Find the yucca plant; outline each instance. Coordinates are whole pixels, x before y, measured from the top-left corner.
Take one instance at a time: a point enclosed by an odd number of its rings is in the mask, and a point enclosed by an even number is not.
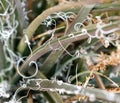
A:
[[[120,76],[119,72],[120,64],[120,15],[119,11],[120,9],[120,4],[119,0],[114,1],[110,0],[99,0],[101,1],[93,0],[50,0],[10,0],[1,0],[0,3],[0,102],[3,103],[79,103],[87,102],[102,103],[106,102],[115,103],[119,103],[120,99],[120,87],[119,89],[120,81]]]

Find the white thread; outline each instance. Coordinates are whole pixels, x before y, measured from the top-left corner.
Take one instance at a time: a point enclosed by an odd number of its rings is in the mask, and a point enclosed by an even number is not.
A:
[[[69,55],[72,56],[74,55],[71,54],[64,48],[59,39],[58,40],[58,41],[63,50]]]
[[[21,99],[22,99],[28,96],[30,89],[28,90],[26,95],[21,97],[17,100],[16,99],[17,94],[22,90],[26,89],[24,87],[20,87],[15,91],[15,95],[14,93],[13,97],[11,101],[15,101],[13,102],[17,103],[15,102],[19,103]]]
[[[75,31],[77,32],[81,29],[79,28],[86,26],[82,23],[79,23],[79,22],[75,24],[74,27]]]
[[[15,38],[16,33],[16,29],[18,25],[18,22],[17,22],[14,14],[15,8],[11,3],[10,1],[6,0],[5,3],[6,1],[7,8],[5,8],[1,0],[0,3],[1,4],[3,9],[4,9],[4,13],[0,13],[0,25],[1,23],[0,36],[1,41],[3,44],[3,50],[5,57],[6,61],[10,63],[9,65],[10,66],[2,70],[2,74],[0,75],[4,75],[5,73],[6,72],[11,70],[13,66],[14,62],[15,63],[17,62],[15,61],[18,57],[10,48],[10,44],[13,39],[14,36]],[[5,24],[7,25],[4,25]]]
[[[35,67],[35,73],[34,74],[30,76],[26,76],[21,73],[19,69],[19,66],[21,62],[24,62],[24,60],[23,60],[25,57],[22,58],[20,58],[17,63],[17,71],[20,76],[27,79],[31,78],[35,76],[36,76],[36,75],[38,72],[38,67],[36,62],[35,61],[31,61],[29,64],[30,67],[32,63],[35,64],[36,69]]]
[[[30,52],[32,56],[32,50],[30,46],[32,44],[30,43],[27,35],[25,35],[25,42],[27,45],[30,51]]]

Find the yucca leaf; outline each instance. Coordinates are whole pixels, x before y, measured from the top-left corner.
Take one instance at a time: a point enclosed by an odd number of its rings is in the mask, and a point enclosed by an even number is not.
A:
[[[28,80],[27,86],[31,89],[33,90],[48,91],[57,91],[63,94],[63,93],[72,94],[78,95],[78,94],[86,96],[88,96],[91,101],[91,98],[94,102],[97,99],[101,100],[105,100],[106,101],[118,103],[119,101],[120,94],[113,93],[111,92],[107,92],[109,91],[93,88],[89,88],[91,87],[84,88],[81,86],[74,85],[72,84],[64,83],[61,81],[48,80],[44,79],[46,80],[40,79],[42,80],[38,79],[30,79],[32,80]],[[38,84],[40,85],[36,85],[36,83]]]
[[[25,62],[21,67],[21,69],[20,69],[22,73],[26,72],[28,70],[23,68],[27,68],[25,67],[30,68],[28,67],[27,67],[30,62],[31,61],[35,61],[43,55],[50,51],[55,50],[57,48],[61,49],[59,48],[61,48],[60,42],[59,44],[58,39],[55,39],[51,41],[47,43],[46,43],[43,45],[39,47],[33,51],[32,55],[31,55],[27,58]],[[62,45],[71,43],[77,41],[84,40],[82,39],[88,38],[88,35],[80,35],[80,31],[79,33],[77,32],[76,32],[74,37],[70,37],[69,35],[66,35],[60,38],[59,37],[59,41],[63,44]],[[112,23],[108,25],[107,24],[104,28],[106,29],[104,30],[109,30],[117,26],[120,22],[120,21],[117,21]],[[13,78],[12,83],[15,83],[17,80],[19,76],[18,75],[17,73]],[[93,33],[90,35],[94,35],[94,30],[93,32],[91,29],[87,31],[89,32],[90,30],[90,33]]]

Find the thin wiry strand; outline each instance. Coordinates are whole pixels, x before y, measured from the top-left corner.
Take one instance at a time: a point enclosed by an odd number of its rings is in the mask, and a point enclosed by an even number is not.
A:
[[[74,26],[74,29],[77,33],[79,31],[81,27],[85,27],[86,26],[82,23],[78,23],[80,22],[76,23]]]
[[[42,23],[42,25],[46,25],[44,26],[48,27],[53,25],[55,29],[51,30],[48,30],[48,33],[52,35],[51,36],[48,40],[49,46],[52,50],[54,48],[50,45],[50,41],[54,38],[56,26],[57,24],[55,18],[52,16],[48,16]]]
[[[66,24],[66,30],[68,29],[68,15],[67,17],[66,13],[62,12],[59,12],[56,14],[58,18],[62,19]],[[66,33],[66,32],[65,30],[65,35]]]
[[[120,30],[119,28],[114,28],[110,30],[106,31],[103,30],[103,27],[106,25],[110,25],[108,24],[104,24],[102,21],[101,17],[100,16],[96,16],[96,17],[98,21],[98,23],[96,25],[97,31],[96,29],[95,36],[95,37],[100,38],[106,36],[106,35],[114,32]],[[99,36],[99,34],[100,34],[100,35]]]
[[[42,22],[42,25],[46,25],[46,27],[52,26],[51,25],[54,25],[54,28],[56,28],[57,22],[56,22],[57,19],[59,19],[59,18],[62,19],[65,22],[66,25],[66,29],[64,34],[66,34],[66,31],[68,29],[68,20],[70,18],[71,15],[74,15],[75,16],[75,13],[72,12],[67,12],[66,14],[65,12],[58,12],[53,14],[53,15],[47,17],[46,19]],[[55,30],[52,30],[52,32],[51,32],[51,36],[48,41],[49,41],[49,47],[52,49],[54,48],[50,45],[50,42],[54,38],[54,35],[55,35]],[[68,54],[70,54],[69,52]],[[61,44],[61,43],[60,44]],[[62,46],[62,45],[61,45]],[[65,49],[65,48],[64,49]],[[67,51],[67,50],[66,50]]]
[[[22,0],[21,5],[22,7],[25,20],[26,23],[28,23],[29,18],[28,17],[28,13],[32,11],[31,10],[29,11],[26,10],[26,8],[27,4],[26,6],[27,0]]]
[[[86,18],[86,19],[88,22],[88,23],[92,24],[93,19],[93,15],[91,14],[89,14]]]
[[[72,57],[75,56],[73,55],[68,51],[66,49],[62,44],[58,38],[58,41],[61,47],[66,53]]]
[[[94,36],[92,36],[86,31],[88,30],[83,28],[81,31],[82,33],[82,35],[88,35],[88,43],[90,43],[93,37]]]
[[[57,68],[56,69],[55,75],[54,73],[53,77],[54,78],[58,76],[62,76],[63,75],[62,71],[67,71],[68,70],[67,76],[66,76],[68,81],[69,77],[68,78],[69,74],[68,74],[70,71],[70,69],[73,64],[73,61],[77,59],[81,58],[85,56],[87,56],[90,55],[86,52],[88,51],[86,51],[81,48],[81,50],[76,50],[72,58],[66,62],[62,65],[61,66],[59,62],[59,64]],[[87,55],[87,54],[88,54],[89,55]],[[64,58],[64,57],[63,56],[63,58]],[[59,69],[58,70],[58,68],[59,68]],[[67,69],[66,70],[66,68],[67,68]]]
[[[57,12],[52,15],[47,17],[42,23],[42,25],[46,25],[48,27],[52,25],[54,25],[54,28],[56,28],[56,23],[57,25],[56,20],[59,19],[60,19],[64,21],[66,25],[66,29],[64,34],[66,34],[66,30],[68,29],[68,24],[69,26],[68,21],[71,17],[71,15],[76,16],[76,14],[72,12],[65,12],[67,13],[63,12]]]
[[[27,45],[30,51],[31,56],[32,54],[32,50],[30,46],[31,44],[29,40],[27,35],[25,35],[25,42]]]
[[[54,25],[56,28],[56,21],[54,17],[53,16],[49,16],[40,24],[45,25],[47,26],[45,27],[48,27],[52,25]]]
[[[85,29],[85,24],[84,23],[86,20],[88,22],[88,26],[90,24],[92,24],[92,18],[93,20],[92,15],[93,14],[89,14],[83,21],[83,22],[78,22],[74,25],[74,29],[77,33],[78,31],[79,33],[80,29]]]
[[[116,35],[114,38],[109,36],[111,36],[111,35],[115,33],[115,32],[120,30],[120,28],[117,27],[106,31],[102,29],[106,26],[111,24],[109,23],[107,24],[103,23],[102,18],[101,20],[101,16],[96,16],[96,18],[98,22],[96,23],[96,27],[95,34],[93,35],[90,34],[85,27],[86,26],[82,23],[79,23],[79,22],[74,25],[74,28],[76,32],[81,32],[80,36],[81,35],[87,35],[88,37],[88,43],[91,43],[91,41],[93,38],[102,39],[103,39],[103,43],[104,41],[103,45],[107,48],[110,44],[110,43],[114,45],[116,44],[112,41],[119,39],[118,35],[117,37]],[[92,23],[92,16],[88,16],[87,19],[86,19],[83,21],[87,20],[88,21],[88,25]],[[70,37],[75,37],[75,35],[73,34],[69,34]]]
[[[25,89],[26,89],[26,87],[28,86],[24,85],[20,87],[19,87],[15,92],[11,100],[12,101],[14,101],[16,103],[21,103],[21,100],[26,97],[28,96],[30,89],[28,89],[26,95],[25,96],[21,96],[19,99],[16,99],[18,93]],[[9,103],[11,101],[7,102]]]
[[[17,62],[17,71],[20,76],[25,79],[29,79],[30,78],[35,77],[38,72],[38,67],[36,62],[35,61],[31,61],[29,64],[30,67],[33,63],[35,66],[35,73],[34,74],[30,76],[26,76],[21,73],[19,69],[21,61],[22,62],[24,63],[24,59],[25,57],[22,58],[20,58]]]
[[[17,26],[18,28],[18,23],[15,19],[15,13],[14,15],[15,10],[15,6],[12,5],[10,1],[6,0],[7,6],[7,8],[3,7],[4,9],[4,13],[0,13],[1,18],[0,19],[1,26],[0,35],[0,40],[1,40],[3,44],[3,48],[6,60],[10,63],[9,67],[6,68],[1,72],[5,72],[11,70],[13,65],[16,61],[15,61],[18,57],[12,50],[11,48],[10,50],[11,43],[10,45],[11,38],[15,37],[13,38],[15,38],[16,32]],[[4,74],[6,73],[2,73]]]

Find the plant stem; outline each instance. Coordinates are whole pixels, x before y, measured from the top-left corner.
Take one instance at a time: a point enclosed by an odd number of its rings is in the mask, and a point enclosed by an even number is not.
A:
[[[74,8],[79,7],[81,7],[81,3],[71,2],[66,4],[60,5],[58,5],[53,7],[46,10],[35,19],[33,21],[28,27],[25,32],[25,33],[30,41],[31,37],[32,39],[32,36],[36,30],[39,26],[44,20],[46,18],[50,15],[56,12],[62,11]],[[23,53],[27,45],[25,43],[25,35],[20,42],[18,46],[18,51],[21,53]]]
[[[93,88],[89,88],[91,87],[84,88],[84,87],[71,84],[66,83],[59,81],[45,80],[47,79],[43,80],[43,79],[41,80],[37,79],[39,80],[32,79],[34,80],[29,80],[29,82],[27,86],[33,90],[48,91],[56,91],[63,92],[69,94],[71,94],[80,95],[78,94],[82,95],[87,96],[94,101],[97,99],[104,100],[106,101],[118,103],[119,101],[120,94],[116,94],[111,92],[107,92],[109,91]],[[38,83],[40,83],[40,87],[36,85],[36,81]]]
[[[27,58],[25,62],[21,67],[21,69],[20,69],[22,73],[26,72],[28,70],[23,68],[27,68],[27,67],[30,62],[31,61],[35,61],[43,55],[48,52],[54,50],[56,50],[56,48],[61,48],[61,46],[59,42],[58,43],[58,39],[55,39],[51,41],[47,43],[46,43],[33,51],[32,55],[31,55]],[[80,31],[79,33],[77,32],[75,33],[73,34],[75,34],[74,37],[69,37],[68,35],[62,36],[64,37],[59,38],[59,40],[62,44],[62,45],[71,43],[73,42],[82,40],[88,38],[88,35],[80,35]],[[117,26],[120,22],[120,21],[118,21],[111,23],[112,24],[106,26],[104,30],[110,30]],[[10,83],[16,83],[18,81],[19,75],[18,76],[17,72],[13,78],[12,82]],[[94,31],[95,33],[95,30],[93,29],[91,30],[90,28],[88,31],[91,35],[95,35]]]

